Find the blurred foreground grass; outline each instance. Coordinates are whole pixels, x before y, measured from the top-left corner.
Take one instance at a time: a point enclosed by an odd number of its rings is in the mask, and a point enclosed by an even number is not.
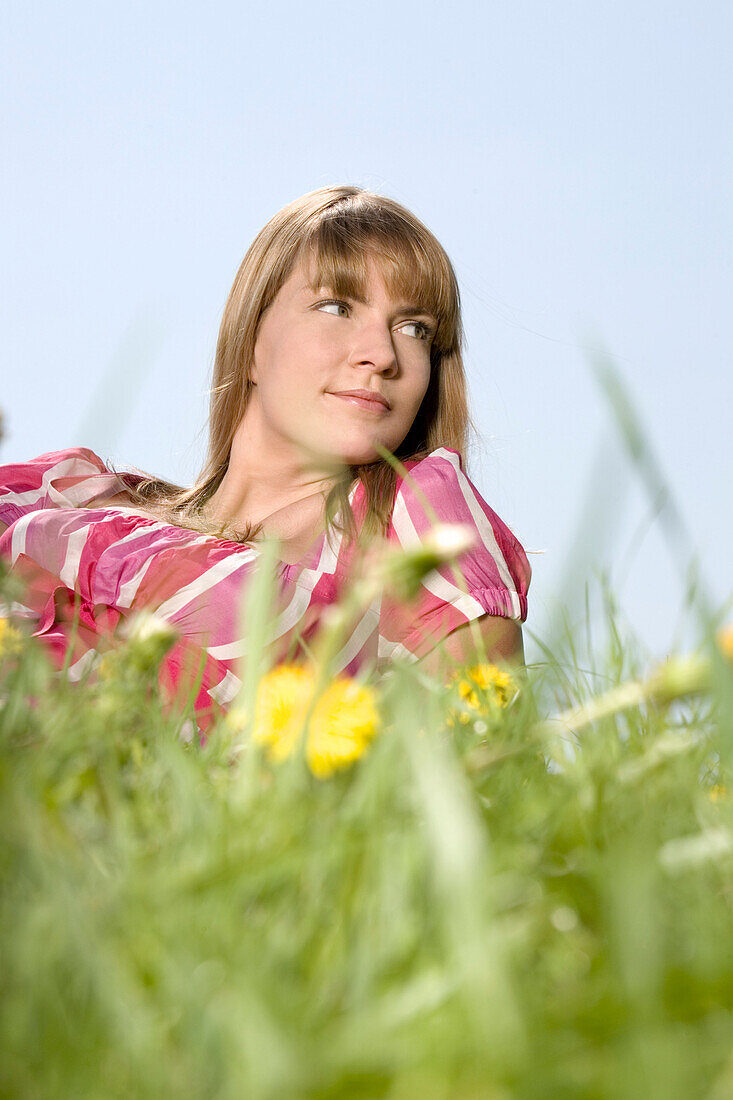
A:
[[[245,738],[236,722],[223,722],[203,749],[183,738],[181,719],[166,715],[133,658],[95,684],[60,678],[22,625],[4,625],[0,645],[1,925],[0,1094],[13,1097],[419,1098],[592,1097],[727,1097],[733,1095],[733,808],[731,777],[733,655],[713,645],[658,672],[637,666],[630,644],[620,661],[609,621],[605,701],[594,701],[581,669],[551,656],[530,670],[513,699],[489,677],[446,687],[409,666],[398,667],[371,693],[380,723],[346,767],[318,779],[301,751],[280,760]],[[136,666],[138,690],[124,674]]]

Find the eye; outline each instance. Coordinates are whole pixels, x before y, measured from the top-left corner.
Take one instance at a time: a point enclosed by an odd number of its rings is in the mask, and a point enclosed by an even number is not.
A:
[[[418,339],[425,341],[429,341],[434,335],[434,329],[422,322],[404,322],[402,326],[403,328],[407,325],[417,329],[419,333]],[[350,307],[348,303],[338,300],[325,300],[316,306],[317,310],[322,310],[326,306],[333,306],[337,309],[342,308],[348,311]]]
[[[348,304],[342,301],[331,300],[327,300],[318,304],[316,308],[320,310],[325,306],[334,306],[338,308],[343,308],[348,310]]]
[[[429,341],[433,335],[433,330],[423,322],[406,322],[406,324],[412,326],[420,331],[420,339],[427,341]]]

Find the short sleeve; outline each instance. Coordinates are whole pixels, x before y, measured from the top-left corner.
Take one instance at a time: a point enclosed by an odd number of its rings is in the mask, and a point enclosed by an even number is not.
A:
[[[100,475],[108,473],[101,459],[92,451],[86,448],[73,448],[46,453],[24,462],[0,465],[0,520],[9,526],[28,513],[50,507],[69,505],[78,496],[80,500],[84,495],[84,486],[90,477],[94,477],[98,484]]]
[[[514,534],[486,502],[463,470],[460,454],[453,449],[439,448],[420,461],[406,464],[408,476],[398,482],[388,536],[390,540],[406,548],[417,545],[436,523],[460,523],[472,528],[476,536],[476,544],[452,565],[444,566],[426,576],[415,599],[406,604],[384,597],[380,619],[380,658],[401,655],[422,656],[458,627],[488,614],[521,622],[527,618],[527,594],[531,577],[531,569],[524,549]]]

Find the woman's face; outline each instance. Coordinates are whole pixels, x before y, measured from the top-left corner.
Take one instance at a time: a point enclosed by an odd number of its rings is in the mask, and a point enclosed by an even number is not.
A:
[[[437,321],[408,302],[390,300],[375,260],[369,256],[366,302],[339,298],[328,288],[310,289],[307,269],[300,265],[295,268],[260,321],[251,373],[253,387],[247,413],[259,419],[260,439],[279,453],[304,445],[309,451],[335,458],[352,465],[375,461],[379,456],[374,446],[377,442],[394,452],[410,430],[428,386],[430,374],[430,348]],[[347,391],[363,391],[382,398],[382,402],[346,396]]]

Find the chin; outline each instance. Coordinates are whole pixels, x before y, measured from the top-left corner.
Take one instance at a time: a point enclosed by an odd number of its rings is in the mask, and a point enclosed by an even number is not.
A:
[[[352,466],[369,464],[379,461],[381,457],[374,446],[376,442],[393,452],[399,447],[401,440],[388,439],[376,437],[369,431],[353,431],[346,433],[332,433],[329,442],[328,451],[333,457],[347,465]]]
[[[360,465],[369,464],[378,461],[381,457],[375,448],[374,443],[370,441],[359,445],[344,446],[339,452],[343,462],[349,465]],[[383,446],[392,449],[389,443],[384,443]]]

